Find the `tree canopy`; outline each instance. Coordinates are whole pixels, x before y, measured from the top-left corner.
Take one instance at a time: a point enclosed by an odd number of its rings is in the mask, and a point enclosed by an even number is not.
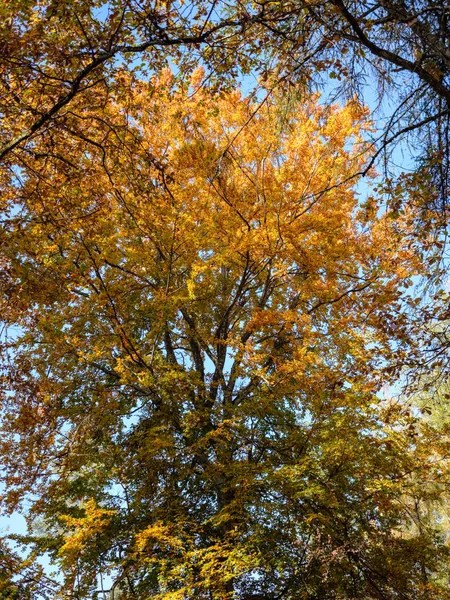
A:
[[[219,84],[250,72],[278,87],[281,83],[321,85],[331,76],[340,84],[340,91],[352,95],[356,92],[366,99],[367,88],[377,84],[380,98],[387,92],[393,104],[376,143],[377,153],[406,134],[417,133],[422,147],[418,157],[431,168],[441,201],[440,210],[446,211],[448,190],[448,128],[450,89],[449,85],[448,6],[424,0],[345,1],[341,0],[278,2],[267,0],[261,2],[210,0],[193,1],[117,0],[106,3],[95,1],[42,1],[10,0],[2,4],[0,38],[3,50],[0,59],[1,110],[3,117],[0,157],[8,164],[23,160],[32,149],[35,136],[45,137],[51,146],[52,130],[65,128],[66,115],[73,112],[74,103],[89,105],[92,89],[96,92],[99,114],[110,91],[120,84],[120,65],[129,70],[142,69],[154,72],[175,63],[183,74],[190,72],[200,62],[208,67],[208,80]]]
[[[347,175],[364,167],[367,112],[355,99],[343,107],[320,105],[315,97],[301,97],[288,105],[276,95],[255,114],[255,103],[237,92],[212,92],[199,86],[205,74],[200,69],[188,84],[179,85],[170,71],[149,82],[123,78],[123,92],[105,106],[105,120],[92,119],[88,135],[51,134],[68,159],[49,161],[34,140],[34,167],[15,172],[4,192],[11,206],[2,224],[4,321],[17,328],[4,344],[4,395],[1,451],[7,492],[3,499],[10,510],[30,501],[28,542],[37,554],[48,552],[62,572],[61,592],[77,598],[95,597],[99,575],[111,573],[113,597],[130,598],[357,598],[448,598],[442,573],[448,555],[442,532],[432,524],[417,529],[404,504],[432,500],[446,445],[405,406],[379,402],[380,367],[409,346],[403,325],[412,275],[422,272],[422,259],[404,232],[410,222],[405,215],[381,214],[375,196],[362,206]],[[40,595],[49,594],[46,580]]]
[[[425,1],[344,2],[340,0],[282,2],[166,1],[123,2],[9,0],[0,6],[0,306],[1,310],[0,511],[26,515],[28,533],[0,538],[0,599],[266,600],[449,599],[447,518],[449,434],[444,385],[436,387],[433,374],[447,380],[448,294],[445,290],[449,102],[448,8]],[[431,373],[416,379],[416,396],[391,398],[386,388],[404,383],[407,370],[425,366]],[[410,173],[390,168],[389,154],[399,140],[409,156]],[[428,278],[430,283],[419,297],[415,284]],[[368,86],[378,89],[366,106]]]

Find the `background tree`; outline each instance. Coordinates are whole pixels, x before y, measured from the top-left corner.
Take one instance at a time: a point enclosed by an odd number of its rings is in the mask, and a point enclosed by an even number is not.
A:
[[[416,532],[402,500],[407,495],[423,500],[432,492],[422,481],[446,470],[446,445],[428,434],[411,411],[379,401],[376,395],[382,381],[379,369],[409,349],[405,326],[411,278],[423,268],[413,240],[405,236],[409,215],[380,215],[375,197],[360,207],[349,175],[365,169],[367,112],[354,100],[342,108],[320,106],[315,98],[303,98],[288,107],[274,95],[262,108],[236,91],[216,94],[200,87],[205,73],[197,70],[189,86],[177,86],[170,71],[148,82],[139,81],[117,66],[118,88],[111,89],[100,120],[96,104],[75,98],[62,127],[50,130],[54,148],[64,149],[64,160],[47,156],[47,136],[35,136],[29,161],[4,184],[2,232],[2,313],[6,326],[17,330],[4,338],[1,454],[7,491],[2,503],[12,511],[28,498],[29,542],[37,553],[48,552],[64,574],[61,592],[83,599],[95,594],[98,574],[111,574],[114,590],[128,598],[369,598],[449,598],[441,576],[449,554],[441,531],[431,523]],[[78,107],[91,128],[81,129]]]
[[[1,600],[48,600],[55,597],[57,591],[57,587],[54,581],[45,574],[45,569],[34,561],[32,557],[25,559],[15,552],[12,551],[9,544],[2,539],[0,542],[0,596]]]

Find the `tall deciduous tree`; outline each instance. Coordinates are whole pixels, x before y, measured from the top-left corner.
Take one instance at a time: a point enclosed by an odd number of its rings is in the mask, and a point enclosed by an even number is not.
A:
[[[441,533],[429,524],[418,532],[411,527],[403,498],[425,498],[431,491],[421,483],[446,467],[438,440],[430,440],[412,412],[376,397],[381,381],[379,368],[407,349],[404,325],[410,279],[422,266],[405,232],[407,217],[380,214],[375,197],[361,207],[348,176],[364,168],[367,112],[354,100],[342,108],[321,106],[315,98],[302,98],[288,107],[274,96],[261,107],[236,92],[213,94],[199,87],[205,74],[197,70],[188,88],[176,85],[170,71],[146,84],[117,69],[121,85],[112,91],[99,119],[95,102],[66,112],[63,127],[48,132],[59,155],[48,157],[46,136],[35,137],[29,160],[4,183],[2,232],[2,316],[15,333],[3,341],[4,384],[1,454],[7,491],[2,503],[11,510],[29,501],[30,542],[37,552],[48,552],[64,574],[60,593],[87,599],[96,592],[99,574],[111,573],[113,596],[131,598],[307,598],[449,598],[440,576],[448,553]]]

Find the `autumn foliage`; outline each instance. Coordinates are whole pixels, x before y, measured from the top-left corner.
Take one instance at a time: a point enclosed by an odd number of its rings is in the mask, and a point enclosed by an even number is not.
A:
[[[2,462],[5,487],[2,504],[10,511],[27,507],[30,535],[23,540],[38,554],[48,553],[62,577],[51,584],[41,575],[32,596],[94,598],[101,575],[110,581],[111,597],[137,599],[292,599],[449,598],[443,573],[448,551],[442,531],[414,516],[411,506],[434,505],[446,450],[444,438],[400,402],[379,399],[391,356],[402,357],[409,347],[405,327],[411,278],[422,271],[421,258],[407,237],[408,217],[383,211],[375,195],[362,205],[354,186],[368,159],[364,135],[369,127],[367,110],[354,100],[341,107],[321,105],[319,97],[294,96],[288,100],[273,92],[262,105],[236,91],[216,93],[201,85],[203,71],[196,71],[189,83],[179,84],[169,70],[145,83],[124,73],[102,109],[84,104],[65,115],[64,127],[34,140],[32,151],[21,167],[3,172],[3,217],[1,227],[3,346]],[[0,597],[14,597],[14,577],[4,577]]]

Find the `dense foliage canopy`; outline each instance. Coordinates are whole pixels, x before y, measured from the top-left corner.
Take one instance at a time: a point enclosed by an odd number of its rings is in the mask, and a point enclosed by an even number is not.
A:
[[[0,308],[1,312],[0,507],[2,514],[22,513],[28,521],[28,535],[0,538],[0,599],[269,600],[450,599],[447,499],[449,480],[448,360],[448,295],[444,284],[448,197],[449,9],[427,1],[164,1],[9,0],[0,5]],[[390,168],[389,153],[399,141],[408,157],[409,173]],[[403,385],[424,364],[430,373],[415,378],[415,394],[395,397],[389,386]],[[370,118],[387,98],[390,103],[381,124]],[[368,82],[379,89],[366,108]],[[421,299],[414,285],[429,278]]]
[[[66,160],[52,161],[41,155],[38,166],[13,173],[4,193],[11,203],[2,224],[4,320],[16,328],[5,342],[2,454],[7,491],[3,500],[12,510],[29,501],[30,543],[38,554],[48,552],[63,574],[61,589],[77,598],[93,597],[100,575],[110,573],[118,598],[252,598],[403,598],[448,597],[440,572],[446,563],[445,537],[433,523],[419,528],[405,505],[433,501],[446,447],[405,405],[379,401],[380,368],[408,347],[403,326],[411,276],[421,271],[421,259],[405,233],[408,217],[379,213],[375,197],[361,207],[347,175],[364,166],[366,111],[354,100],[342,108],[321,106],[315,98],[301,98],[289,106],[276,96],[254,116],[255,105],[238,92],[214,93],[200,87],[202,70],[180,88],[170,71],[146,84],[123,77],[122,92],[104,107],[105,121],[92,119],[87,135],[70,136],[53,131],[56,146],[65,146]],[[52,597],[48,581],[41,578],[40,594]],[[35,158],[40,156],[39,137],[34,142]]]
[[[253,74],[277,87],[281,84],[323,85],[330,76],[338,83],[337,92],[370,98],[370,87],[377,85],[380,100],[386,92],[393,104],[375,147],[378,152],[407,133],[418,132],[420,143],[419,158],[431,167],[441,200],[441,210],[446,210],[448,190],[448,133],[450,92],[449,11],[447,4],[423,0],[345,0],[246,1],[202,0],[179,1],[141,0],[115,0],[105,3],[99,0],[41,0],[8,0],[1,5],[0,103],[3,120],[0,136],[0,157],[8,164],[23,160],[33,150],[32,139],[44,136],[51,144],[52,130],[65,128],[65,117],[72,112],[74,100],[78,98],[78,105],[89,105],[91,90],[96,89],[98,116],[110,91],[120,84],[120,66],[154,72],[175,63],[184,76],[200,62],[208,66],[207,80],[220,85],[243,74]]]

